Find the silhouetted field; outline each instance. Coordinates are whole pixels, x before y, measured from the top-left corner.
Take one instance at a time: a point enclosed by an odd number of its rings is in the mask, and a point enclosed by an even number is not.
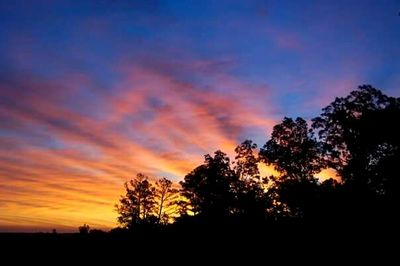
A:
[[[96,235],[92,234],[82,235],[77,233],[61,234],[42,233],[14,234],[0,234],[0,243],[2,247],[3,260],[14,262],[6,265],[18,265],[22,263],[36,264],[49,263],[53,265],[60,265],[64,263],[68,265],[84,264],[91,265],[97,263],[113,265],[123,264],[130,265],[143,265],[156,263],[194,265],[226,265],[232,264],[253,265],[257,264],[270,265],[292,263],[300,264],[313,262],[322,265],[333,263],[344,265],[348,263],[376,263],[376,265],[390,265],[396,258],[398,233],[387,228],[372,230],[361,225],[357,228],[340,229],[327,226],[302,226],[298,225],[264,228],[254,227],[245,229],[231,228],[206,228],[171,230],[165,231],[115,234],[109,233]]]
[[[382,226],[371,228],[372,224],[367,223],[347,228],[341,226],[333,227],[333,225],[292,225],[265,227],[256,226],[245,228],[225,226],[209,228],[201,227],[195,228],[171,228],[164,230],[144,231],[129,233],[125,232],[115,233],[89,234],[84,235],[77,233],[0,233],[0,243],[4,251],[21,251],[34,253],[38,256],[44,256],[44,254],[76,256],[80,254],[87,255],[93,252],[107,254],[149,254],[153,253],[164,254],[176,253],[183,254],[195,254],[199,252],[206,256],[216,253],[238,255],[243,255],[249,252],[259,252],[267,254],[271,252],[282,253],[296,251],[303,251],[313,253],[325,253],[328,249],[337,254],[351,253],[361,248],[362,252],[371,251],[371,256],[383,252],[390,252],[398,247],[397,240],[400,231],[394,226]]]

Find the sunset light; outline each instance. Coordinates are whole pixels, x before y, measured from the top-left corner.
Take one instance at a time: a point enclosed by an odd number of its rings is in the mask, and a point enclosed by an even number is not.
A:
[[[0,232],[76,232],[82,224],[106,231],[118,226],[116,205],[124,193],[124,182],[133,179],[139,173],[149,176],[151,184],[163,176],[172,181],[177,188],[186,175],[205,162],[205,155],[221,150],[235,162],[235,147],[248,138],[257,143],[256,155],[271,137],[274,127],[286,117],[303,117],[311,130],[312,119],[320,115],[323,108],[339,97],[344,97],[361,84],[372,84],[389,96],[400,97],[400,18],[397,14],[400,6],[397,1],[316,1],[23,1],[1,1],[0,64]],[[386,140],[371,148],[371,154],[356,163],[361,164],[381,151],[397,155],[394,143]],[[261,177],[282,174],[273,167],[273,154],[265,156],[267,163],[258,163]],[[321,183],[330,178],[341,181],[340,174],[324,164],[315,175]],[[386,165],[378,168],[381,157],[369,161],[368,171],[388,169]],[[240,212],[231,207],[230,213]],[[346,163],[355,157],[348,156]],[[373,189],[381,191],[377,184]],[[308,152],[307,147],[300,154]]]

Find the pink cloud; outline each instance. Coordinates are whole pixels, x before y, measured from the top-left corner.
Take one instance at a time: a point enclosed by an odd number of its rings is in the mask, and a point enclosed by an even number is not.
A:
[[[57,223],[64,228],[71,228],[89,221],[94,225],[103,228],[115,226],[116,214],[112,209],[122,191],[122,183],[139,172],[155,176],[163,172],[180,180],[185,174],[203,161],[203,155],[221,149],[231,154],[240,140],[239,136],[246,127],[257,127],[262,132],[273,126],[274,121],[268,118],[264,105],[252,104],[252,98],[246,90],[251,86],[221,71],[206,88],[194,83],[184,82],[176,75],[160,68],[155,71],[146,67],[128,66],[125,71],[125,78],[115,85],[114,95],[97,94],[101,100],[91,104],[101,104],[102,109],[94,106],[92,110],[104,110],[96,115],[82,113],[80,109],[66,104],[66,100],[76,97],[93,85],[91,80],[83,75],[69,75],[71,82],[67,83],[44,80],[32,77],[24,80],[15,80],[2,86],[0,92],[3,100],[0,106],[0,116],[5,118],[9,126],[1,128],[10,132],[8,137],[0,137],[0,142],[11,149],[0,153],[0,177],[6,181],[0,188],[0,200],[1,226],[9,226],[12,219],[16,220],[15,226],[35,225],[47,228]],[[194,67],[182,66],[183,70],[209,71],[211,67],[222,68],[220,64],[197,62]],[[257,94],[261,93],[268,102],[268,87],[251,88]],[[62,146],[53,148],[48,146],[50,138],[55,140]],[[31,129],[32,133],[23,139],[20,135]],[[26,88],[18,91],[17,87]]]

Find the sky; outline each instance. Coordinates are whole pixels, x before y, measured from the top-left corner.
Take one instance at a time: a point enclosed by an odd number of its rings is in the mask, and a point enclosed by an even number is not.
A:
[[[205,154],[221,149],[232,156],[235,145],[246,139],[253,139],[260,147],[266,142],[273,126],[285,116],[312,119],[337,96],[344,96],[360,84],[370,84],[393,96],[400,96],[400,1],[338,0],[303,1],[285,0],[230,1],[218,0],[166,1],[160,0],[134,1],[110,0],[84,1],[28,1],[14,0],[0,3],[0,231],[77,231],[77,226],[87,223],[93,228],[109,229],[117,225],[114,207],[123,191],[123,183],[141,172],[154,177],[167,177],[175,181],[182,180],[185,174],[202,162]]]

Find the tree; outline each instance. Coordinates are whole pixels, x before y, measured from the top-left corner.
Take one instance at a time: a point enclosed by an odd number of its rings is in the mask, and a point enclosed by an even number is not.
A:
[[[399,141],[400,131],[397,123],[400,119],[400,99],[387,96],[380,91],[369,85],[362,85],[345,97],[337,98],[323,110],[322,114],[313,120],[313,128],[318,132],[319,138],[324,142],[324,153],[329,165],[339,172],[345,184],[359,190],[365,189],[377,195],[393,197],[398,194],[396,190],[399,186],[397,165],[400,161],[400,148]]]
[[[236,173],[242,180],[249,179],[255,179],[260,180],[260,175],[259,170],[257,164],[259,159],[254,155],[254,151],[258,146],[250,140],[246,140],[235,148],[236,155],[235,160],[235,165],[234,169]]]
[[[349,96],[337,98],[330,104],[326,107],[322,109],[323,113],[318,117],[314,118],[312,126],[318,133],[321,140],[324,141],[326,154],[329,158],[332,166],[339,170],[350,161],[352,157],[357,157],[358,153],[361,152],[360,123],[367,113],[375,112],[379,110],[383,110],[394,104],[395,99],[388,97],[378,90],[368,85],[362,85],[357,90],[350,92]]]
[[[188,201],[194,214],[200,215],[207,220],[212,219],[216,220],[216,219],[228,216],[232,207],[235,196],[234,193],[233,184],[239,179],[230,166],[230,159],[221,151],[216,151],[213,157],[207,154],[205,158],[204,164],[199,166],[184,177],[184,181],[179,182],[182,186],[181,193]]]
[[[400,98],[389,97],[370,85],[362,85],[345,97],[337,98],[325,108],[320,116],[313,120],[313,127],[323,143],[323,148],[325,159],[331,167],[335,168],[341,176],[343,183],[341,187],[340,199],[344,199],[345,204],[341,204],[342,216],[349,222],[355,225],[361,222],[369,221],[376,224],[384,222],[386,227],[388,223],[396,221],[396,215],[394,211],[399,208],[400,183],[398,176],[398,166],[400,162],[400,130],[397,124],[400,119]]]
[[[233,169],[239,178],[239,179],[234,185],[236,197],[234,212],[240,219],[248,221],[252,219],[253,223],[256,219],[259,222],[264,220],[269,203],[263,188],[263,185],[258,167],[259,160],[254,153],[258,146],[250,140],[246,140],[235,148],[236,155]]]
[[[315,209],[314,203],[316,199],[316,192],[318,188],[317,179],[313,176],[323,168],[319,144],[312,133],[309,129],[305,120],[299,117],[295,120],[285,117],[281,123],[274,126],[271,138],[263,147],[260,152],[260,157],[263,162],[274,166],[276,170],[280,172],[279,178],[271,178],[272,184],[269,189],[268,194],[273,204],[270,212],[274,215],[282,216],[305,217],[309,217],[314,215]]]
[[[320,145],[314,137],[313,133],[308,129],[307,122],[303,119],[298,117],[295,121],[291,118],[285,117],[281,123],[274,126],[271,138],[263,147],[260,151],[260,159],[266,163],[274,166],[276,170],[280,172],[283,179],[295,179],[299,180],[306,179],[313,179],[315,173],[318,173],[324,165],[320,155],[321,155]]]
[[[148,177],[140,173],[138,173],[135,179],[129,181],[124,184],[126,192],[125,196],[122,196],[120,200],[120,204],[115,206],[117,210],[120,215],[118,218],[119,223],[123,226],[127,228],[131,228],[139,224],[144,224],[154,222],[155,198],[156,190],[154,186],[148,181]]]
[[[157,217],[158,219],[158,223],[168,224],[171,214],[175,213],[177,206],[175,206],[176,198],[177,198],[178,190],[172,187],[173,182],[164,177],[156,182],[156,195],[158,207],[158,213]]]

